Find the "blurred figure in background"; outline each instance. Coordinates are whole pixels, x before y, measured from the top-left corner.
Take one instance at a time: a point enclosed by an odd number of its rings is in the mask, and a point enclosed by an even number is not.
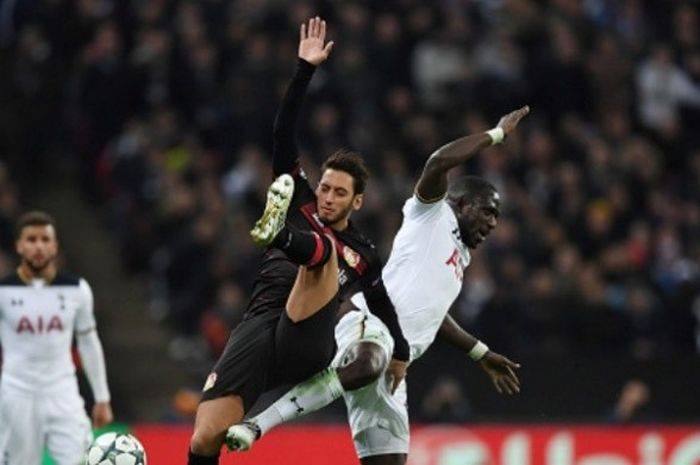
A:
[[[55,261],[59,250],[54,218],[43,212],[33,211],[22,215],[17,222],[16,250],[22,261],[16,271],[0,280],[0,339],[3,351],[3,362],[0,380],[0,458],[6,463],[22,465],[39,465],[46,447],[58,465],[74,465],[83,461],[85,452],[92,438],[92,431],[79,390],[71,348],[75,336],[82,364],[90,384],[95,402],[92,411],[92,426],[99,428],[111,423],[113,419],[102,346],[97,334],[93,310],[92,290],[84,279],[57,270]]]

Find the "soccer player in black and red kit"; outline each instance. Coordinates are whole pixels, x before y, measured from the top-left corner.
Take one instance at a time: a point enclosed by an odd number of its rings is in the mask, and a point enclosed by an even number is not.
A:
[[[205,383],[202,401],[198,407],[188,460],[189,465],[216,465],[228,426],[241,421],[246,412],[263,392],[285,383],[298,383],[328,366],[335,352],[334,327],[340,299],[359,289],[363,292],[370,308],[386,325],[395,341],[392,373],[396,384],[404,377],[409,350],[381,277],[382,265],[374,245],[349,222],[351,212],[361,207],[368,172],[358,154],[340,151],[330,156],[323,165],[321,181],[314,192],[299,165],[296,138],[296,125],[306,89],[318,65],[327,59],[334,43],[325,43],[326,23],[317,17],[301,26],[298,66],[276,116],[273,137],[273,172],[277,179],[270,189],[265,213],[251,233],[256,242],[269,245],[257,274],[252,296],[243,320],[233,331],[226,348]]]

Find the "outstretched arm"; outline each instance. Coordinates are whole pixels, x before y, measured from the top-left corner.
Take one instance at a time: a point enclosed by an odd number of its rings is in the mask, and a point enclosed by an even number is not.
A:
[[[502,355],[489,350],[487,346],[481,342],[458,325],[456,321],[448,314],[443,321],[438,334],[443,339],[467,353],[474,360],[478,362],[490,378],[496,389],[499,393],[514,394],[520,392],[520,382],[513,369],[520,369],[520,364],[513,362]]]
[[[275,119],[273,129],[273,171],[275,176],[280,174],[294,171],[297,166],[299,154],[296,139],[297,122],[307,87],[317,66],[327,59],[333,47],[333,41],[325,43],[326,29],[326,23],[318,17],[309,20],[308,24],[301,24],[297,69],[288,87]]]
[[[432,154],[425,165],[422,174],[415,187],[415,193],[423,202],[430,203],[441,199],[447,191],[447,174],[449,170],[465,162],[482,149],[490,145],[499,143],[516,128],[519,122],[529,111],[529,107],[525,106],[508,114],[501,118],[496,128],[489,131],[460,138],[441,147]]]

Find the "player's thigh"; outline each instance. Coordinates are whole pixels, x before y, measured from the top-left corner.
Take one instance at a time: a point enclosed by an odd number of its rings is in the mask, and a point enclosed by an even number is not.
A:
[[[338,257],[333,246],[329,260],[322,266],[311,268],[299,266],[296,278],[286,304],[286,313],[293,322],[300,322],[314,315],[326,306],[330,300],[335,298],[339,290],[338,275]]]
[[[44,435],[44,426],[40,414],[40,407],[32,397],[10,395],[6,393],[0,396],[0,464],[9,463],[13,465],[35,465],[41,463],[44,444],[41,439]]]
[[[279,308],[276,314],[263,315],[255,316],[240,323],[232,333],[225,349],[204,383],[202,395],[202,403],[228,396],[238,396],[243,400],[243,410],[247,411],[264,391],[270,388],[269,383],[270,374],[274,368],[275,331],[281,310]]]
[[[334,332],[337,310],[340,303],[335,296],[312,316],[301,321],[294,322],[285,313],[281,316],[276,329],[275,340],[275,365],[277,374],[281,382],[295,384],[304,380],[327,367],[333,359],[336,349]]]
[[[76,393],[72,395],[47,398],[44,404],[44,414],[46,418],[46,427],[45,432],[47,439],[47,449],[57,465],[76,465],[82,463],[87,448],[92,438],[91,423],[86,413],[84,403],[81,397]]]

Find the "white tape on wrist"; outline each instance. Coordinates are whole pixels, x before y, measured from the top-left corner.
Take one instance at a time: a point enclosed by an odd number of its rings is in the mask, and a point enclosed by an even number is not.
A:
[[[494,145],[502,143],[505,138],[505,134],[503,129],[500,127],[496,127],[486,132],[490,137],[492,141],[490,145]]]
[[[484,356],[489,350],[488,346],[481,341],[477,341],[477,342],[469,352],[468,355],[472,360],[477,361],[481,360]]]

